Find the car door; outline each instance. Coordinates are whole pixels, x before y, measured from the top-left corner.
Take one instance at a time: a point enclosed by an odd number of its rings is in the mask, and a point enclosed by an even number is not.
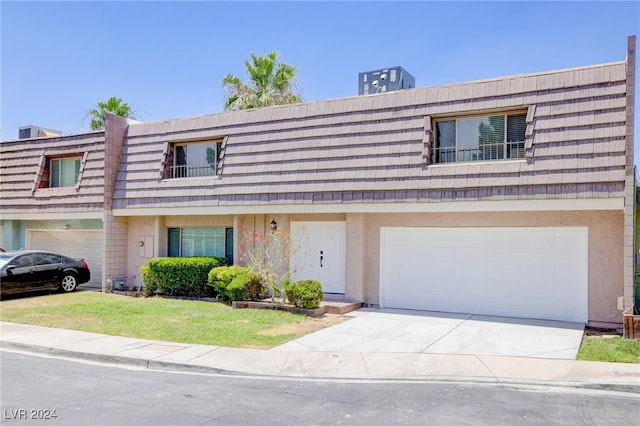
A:
[[[51,253],[37,253],[34,255],[35,263],[35,270],[33,276],[34,285],[40,287],[53,289],[58,287],[61,278],[62,262],[62,257],[59,255]]]
[[[4,267],[2,273],[2,293],[10,293],[22,291],[28,291],[37,287],[38,283],[35,276],[35,270],[34,268],[35,262],[33,254],[25,254],[15,258]]]

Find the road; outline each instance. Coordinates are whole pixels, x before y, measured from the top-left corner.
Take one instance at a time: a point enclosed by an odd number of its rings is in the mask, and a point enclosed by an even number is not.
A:
[[[574,425],[597,424],[625,425],[640,424],[640,394],[539,386],[508,386],[491,384],[382,381],[339,381],[197,374],[157,371],[87,363],[6,351],[1,351],[1,424],[8,425],[50,424],[55,425],[277,425],[393,425],[397,424],[470,425]]]

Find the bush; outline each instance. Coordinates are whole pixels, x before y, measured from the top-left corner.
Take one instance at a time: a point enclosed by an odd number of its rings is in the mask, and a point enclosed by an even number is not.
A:
[[[222,266],[214,268],[209,272],[208,279],[208,285],[213,287],[216,291],[226,299],[231,301],[248,300],[258,300],[265,294],[265,287],[257,275],[250,268],[237,266]]]
[[[149,265],[143,265],[140,269],[142,283],[143,285],[145,298],[146,297],[154,295],[157,289],[157,284],[152,275],[150,269]]]
[[[284,287],[287,298],[294,306],[304,308],[318,308],[323,298],[322,287],[321,282],[314,280],[303,280],[291,283],[286,282]]]
[[[220,266],[228,265],[227,259],[220,257],[173,257],[171,258],[159,258],[151,259],[148,265],[152,282],[155,282],[156,290],[170,296],[201,297],[211,297],[215,296],[215,292],[213,288],[207,285],[209,271],[214,268]]]

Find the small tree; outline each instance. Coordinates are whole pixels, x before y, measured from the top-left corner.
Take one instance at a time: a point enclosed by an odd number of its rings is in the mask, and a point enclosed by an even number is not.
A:
[[[243,240],[240,246],[241,253],[240,259],[247,267],[251,268],[267,287],[274,303],[283,293],[283,288],[284,284],[296,270],[290,268],[290,260],[296,252],[298,248],[291,238],[290,234],[277,229],[263,234],[243,229]]]

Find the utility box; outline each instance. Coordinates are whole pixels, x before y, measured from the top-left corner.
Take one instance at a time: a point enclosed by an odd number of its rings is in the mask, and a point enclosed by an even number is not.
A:
[[[415,78],[408,72],[401,67],[397,66],[378,70],[359,73],[358,82],[358,95],[364,95],[415,88]]]
[[[18,139],[26,139],[44,137],[49,137],[60,136],[61,132],[57,130],[49,129],[39,126],[31,125],[19,127],[19,135]]]

